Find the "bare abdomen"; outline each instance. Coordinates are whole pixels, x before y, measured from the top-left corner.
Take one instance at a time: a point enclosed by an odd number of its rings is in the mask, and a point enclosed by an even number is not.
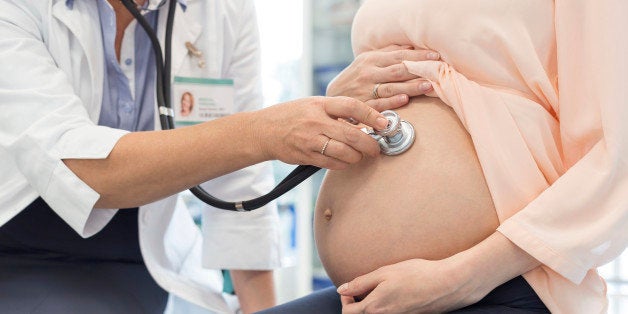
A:
[[[414,258],[435,260],[445,258],[470,247],[489,236],[499,226],[493,203],[490,195],[470,137],[451,108],[437,98],[419,97],[413,99],[409,105],[397,110],[400,116],[414,125],[417,139],[412,148],[402,155],[390,157],[386,156],[366,160],[346,170],[328,172],[321,188],[315,212],[315,236],[317,248],[322,262],[332,281],[337,285],[386,265]]]

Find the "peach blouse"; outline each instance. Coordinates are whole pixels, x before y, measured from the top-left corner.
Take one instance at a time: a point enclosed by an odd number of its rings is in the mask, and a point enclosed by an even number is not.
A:
[[[625,249],[628,237],[628,34],[628,0],[469,0],[366,0],[356,16],[351,34],[355,54],[396,44],[432,49],[441,53],[442,61],[404,62],[410,72],[430,80],[435,88],[431,96],[440,98],[454,109],[472,138],[501,222],[498,231],[540,261],[544,265],[523,275],[553,313],[597,313],[607,311],[606,286],[594,268],[612,260]]]

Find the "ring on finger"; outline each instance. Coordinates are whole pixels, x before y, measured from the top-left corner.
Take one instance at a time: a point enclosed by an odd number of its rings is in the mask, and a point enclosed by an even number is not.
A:
[[[325,152],[329,144],[332,139],[330,138],[328,138],[326,142],[324,144],[320,152],[321,154],[325,156]]]
[[[381,83],[376,83],[378,84],[375,84],[372,90],[372,97],[375,99],[379,99],[380,97],[378,93],[378,88],[380,87]]]

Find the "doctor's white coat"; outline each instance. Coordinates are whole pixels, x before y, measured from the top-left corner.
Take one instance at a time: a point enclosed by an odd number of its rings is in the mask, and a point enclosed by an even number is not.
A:
[[[101,107],[104,65],[98,12],[94,1],[76,0],[70,10],[65,0],[0,0],[0,179],[0,225],[6,223],[39,195],[81,236],[88,237],[98,232],[109,222],[116,210],[92,210],[99,195],[71,172],[61,160],[67,158],[106,158],[117,140],[127,132],[97,125]],[[188,213],[173,196],[139,208],[139,226],[141,250],[150,273],[163,288],[179,297],[220,313],[232,311],[222,294],[222,277],[218,269],[270,269],[280,266],[276,209],[274,204],[250,213],[237,213],[208,208],[204,216],[205,241]],[[256,110],[260,107],[258,32],[252,0],[188,0],[185,12],[177,5],[172,45],[173,75],[192,77],[231,78],[235,80],[235,97],[236,111]],[[204,184],[211,194],[231,200],[252,198],[270,190],[273,184],[272,170],[267,163],[253,166]],[[184,45],[188,40],[204,53],[207,64],[205,68],[198,68],[198,61],[189,55]],[[163,39],[166,13],[161,11],[157,35]]]

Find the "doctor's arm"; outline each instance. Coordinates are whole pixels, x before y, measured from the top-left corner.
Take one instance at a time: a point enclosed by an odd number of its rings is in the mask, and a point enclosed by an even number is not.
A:
[[[0,105],[6,115],[12,117],[0,123],[0,144],[33,187],[54,209],[56,200],[77,193],[88,193],[90,197],[76,202],[77,209],[89,215],[91,208],[123,208],[141,205],[166,197],[189,187],[243,167],[267,160],[277,159],[294,164],[311,164],[322,167],[340,169],[361,159],[365,155],[375,156],[380,152],[374,140],[359,130],[337,120],[336,117],[352,117],[377,128],[385,128],[386,120],[366,105],[348,98],[310,98],[293,101],[255,112],[243,113],[198,125],[174,130],[130,133],[96,125],[90,116],[82,99],[78,97],[68,76],[57,65],[40,36],[38,24],[17,10],[0,13],[0,56],[4,61],[0,65],[0,71],[8,74],[0,77]],[[333,139],[324,155],[320,154],[321,148],[329,137]],[[76,174],[81,180],[76,179],[70,173]]]
[[[67,167],[100,195],[95,208],[122,208],[138,206],[163,198],[208,180],[259,162],[276,159],[292,164],[310,164],[332,169],[341,169],[362,159],[363,155],[377,156],[380,150],[374,140],[358,129],[337,120],[336,117],[352,117],[359,121],[377,128],[384,128],[387,122],[376,112],[362,103],[345,98],[308,98],[278,105],[255,112],[235,114],[231,116],[197,125],[173,130],[128,133],[120,138],[106,158],[102,159],[89,159],[69,158],[64,160]],[[335,140],[328,146],[325,156],[319,152],[329,137]]]
[[[86,62],[85,50],[78,47],[68,50],[67,41],[50,38],[47,26],[41,16],[29,13],[33,5],[32,12],[44,12],[47,4],[42,2],[3,2],[3,8],[0,12],[0,71],[6,75],[0,76],[0,108],[5,118],[0,125],[0,150],[7,167],[15,171],[28,186],[22,188],[30,194],[41,196],[51,208],[81,236],[88,237],[99,231],[114,214],[114,210],[92,210],[96,208],[125,208],[146,204],[231,171],[269,159],[279,159],[289,163],[314,165],[339,169],[368,155],[377,155],[380,149],[373,139],[345,123],[337,121],[336,117],[353,117],[377,128],[383,128],[387,122],[383,117],[377,122],[378,113],[359,102],[345,98],[312,98],[293,101],[255,112],[237,114],[227,118],[177,130],[132,133],[97,125],[100,98],[97,75],[98,60],[92,60],[91,66],[73,67],[74,63]],[[324,156],[319,152],[328,138],[333,138]]]

